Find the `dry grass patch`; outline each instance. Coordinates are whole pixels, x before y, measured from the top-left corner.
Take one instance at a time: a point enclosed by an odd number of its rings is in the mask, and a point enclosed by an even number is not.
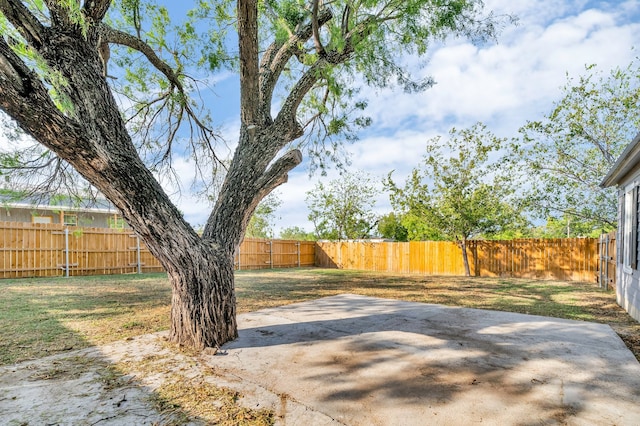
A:
[[[155,390],[152,402],[158,411],[171,416],[174,420],[171,424],[179,425],[187,423],[194,417],[209,424],[222,425],[246,425],[265,426],[274,424],[275,415],[273,411],[264,409],[260,410],[255,410],[244,407],[238,403],[241,396],[238,392],[225,388],[216,386],[203,379],[187,379],[178,375],[168,376],[165,383]]]
[[[265,426],[274,424],[275,412],[269,409],[253,409],[243,405],[242,396],[239,392],[216,384],[218,377],[214,370],[200,362],[198,353],[184,350],[176,345],[164,342],[156,353],[136,359],[123,360],[115,365],[116,370],[130,377],[134,377],[137,382],[145,384],[154,389],[149,402],[167,420],[162,425],[181,425],[193,422],[200,424]]]
[[[91,277],[53,278],[10,280],[0,280],[0,304],[3,308],[0,317],[0,364],[7,364],[106,343],[137,335],[163,330],[169,326],[170,286],[165,274],[147,274]]]

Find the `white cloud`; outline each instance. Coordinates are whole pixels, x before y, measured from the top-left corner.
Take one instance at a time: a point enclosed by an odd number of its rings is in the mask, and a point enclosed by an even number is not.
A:
[[[501,137],[517,136],[517,129],[530,120],[535,120],[550,112],[567,80],[567,73],[575,79],[585,72],[584,65],[596,63],[601,71],[628,65],[636,54],[632,47],[640,45],[640,22],[632,17],[640,15],[640,3],[636,0],[621,3],[612,1],[594,4],[586,1],[539,0],[533,1],[489,0],[486,5],[499,13],[513,13],[520,17],[518,26],[505,28],[497,44],[476,46],[464,41],[454,41],[432,52],[428,65],[420,68],[417,60],[409,60],[414,63],[414,74],[421,76],[432,75],[438,84],[421,94],[411,95],[397,89],[363,90],[370,102],[367,112],[375,122],[349,150],[353,153],[353,168],[367,171],[375,176],[383,176],[395,168],[397,179],[404,178],[421,160],[426,139],[438,134],[446,135],[451,127],[467,127],[478,121],[483,121],[493,133]],[[304,194],[296,196],[314,185],[299,181],[306,179],[302,172],[282,188],[288,195],[282,206],[284,223],[305,224]],[[379,206],[388,208],[388,201],[381,200]]]
[[[408,122],[414,123],[414,129],[445,131],[452,126],[467,126],[477,121],[497,122],[497,127],[512,132],[529,119],[536,119],[552,108],[552,103],[561,94],[559,89],[566,81],[566,72],[575,77],[584,72],[584,64],[597,63],[602,70],[628,64],[635,53],[631,48],[640,42],[640,24],[633,22],[618,24],[619,15],[591,9],[569,16],[563,15],[570,7],[558,7],[554,16],[545,15],[547,27],[540,25],[540,10],[555,9],[545,3],[545,8],[533,8],[540,2],[528,2],[526,7],[522,7],[520,24],[504,33],[497,44],[478,47],[466,42],[459,41],[434,51],[427,66],[421,72],[435,77],[436,85],[422,94],[412,95],[389,89],[373,94],[368,111],[379,129],[394,128]],[[499,122],[508,117],[511,123]],[[640,9],[636,2],[634,10]]]

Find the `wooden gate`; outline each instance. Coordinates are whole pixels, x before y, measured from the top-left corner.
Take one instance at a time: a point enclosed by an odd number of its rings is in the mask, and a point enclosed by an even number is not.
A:
[[[600,287],[607,289],[610,287],[615,287],[616,283],[616,231],[611,232],[606,234],[602,234],[599,239],[599,265],[598,282]]]

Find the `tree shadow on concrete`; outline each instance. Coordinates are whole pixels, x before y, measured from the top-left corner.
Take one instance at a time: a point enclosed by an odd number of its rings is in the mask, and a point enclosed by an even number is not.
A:
[[[497,424],[562,424],[573,418],[592,424],[627,424],[629,419],[640,419],[640,365],[609,326],[598,324],[517,314],[385,300],[349,295],[344,295],[245,315],[238,340],[225,346],[232,364],[234,358],[241,360],[243,372],[267,386],[276,386],[278,392],[287,392],[321,405],[347,424],[360,424],[373,418],[383,424],[410,424],[491,421]],[[253,368],[245,357],[259,357]]]

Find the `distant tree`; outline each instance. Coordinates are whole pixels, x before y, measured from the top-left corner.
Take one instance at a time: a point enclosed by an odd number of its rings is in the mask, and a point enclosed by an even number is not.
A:
[[[500,150],[505,141],[491,134],[482,123],[478,123],[468,129],[461,130],[451,129],[448,139],[443,140],[439,137],[429,140],[427,146],[427,154],[422,165],[414,169],[403,188],[398,187],[389,175],[386,184],[391,193],[391,201],[395,210],[425,224],[425,229],[432,230],[440,235],[445,239],[457,241],[461,247],[466,275],[470,276],[470,271],[467,253],[467,241],[472,237],[500,232],[508,228],[515,222],[519,222],[522,216],[517,203],[511,202],[514,190],[509,181],[496,174],[498,164],[491,162],[490,156]]]
[[[570,214],[566,214],[559,217],[552,216],[548,217],[545,225],[537,227],[532,230],[532,236],[536,238],[565,238],[588,237],[595,238],[608,230],[599,227],[600,223],[593,221],[577,220],[576,216]]]
[[[321,182],[317,184],[313,190],[307,192],[306,202],[310,212],[308,218],[314,224],[315,234],[318,239],[340,240],[369,238],[378,221],[373,211],[378,190],[370,177],[364,173],[346,173],[340,178],[331,181],[326,185]]]
[[[606,76],[592,65],[586,67],[587,74],[577,80],[568,77],[560,99],[542,120],[529,122],[519,130],[523,138],[513,141],[511,152],[504,162],[512,164],[513,176],[520,175],[524,194],[532,211],[540,218],[553,217],[575,223],[593,223],[596,229],[609,230],[616,226],[617,206],[615,188],[602,189],[599,184],[625,147],[635,136],[640,128],[640,63],[636,59],[625,68],[616,68]]]
[[[305,231],[303,228],[297,226],[288,227],[281,230],[280,234],[280,238],[289,240],[308,241],[315,241],[316,237],[314,233]]]
[[[410,209],[401,214],[401,224],[407,231],[407,237],[408,241],[438,241],[448,239],[439,230],[434,227],[434,224],[426,220],[423,213],[418,209]]]
[[[274,192],[265,197],[256,208],[256,209],[249,222],[245,235],[252,238],[273,238],[273,222],[275,218],[275,213],[282,203],[277,194]]]
[[[382,216],[378,222],[378,231],[381,237],[391,239],[402,242],[408,241],[408,230],[402,223],[402,218],[398,216],[393,212]]]
[[[522,239],[537,238],[534,233],[534,229],[531,228],[528,222],[526,224],[522,224],[522,226],[515,225],[506,227],[503,230],[489,233],[480,234],[477,238],[487,240],[507,240]]]

